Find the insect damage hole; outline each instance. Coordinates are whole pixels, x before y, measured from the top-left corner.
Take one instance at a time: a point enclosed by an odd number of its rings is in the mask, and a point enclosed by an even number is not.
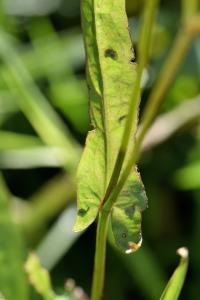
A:
[[[88,212],[89,208],[85,209],[81,208],[78,210],[78,215],[82,217]]]
[[[136,62],[136,60],[134,56],[133,58],[131,58],[129,62],[132,64],[135,64]]]
[[[126,119],[127,115],[124,115],[122,116],[118,119],[118,121],[120,124],[122,121]]]
[[[104,55],[105,57],[109,57],[113,59],[113,60],[117,60],[118,56],[116,51],[114,49],[110,48],[108,48],[107,50],[106,48]]]

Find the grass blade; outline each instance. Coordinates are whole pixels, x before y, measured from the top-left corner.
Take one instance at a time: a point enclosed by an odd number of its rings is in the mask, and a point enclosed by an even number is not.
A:
[[[51,270],[72,246],[79,237],[81,233],[74,233],[72,230],[73,225],[76,214],[76,208],[74,204],[66,208],[59,217],[55,224],[50,229],[45,237],[39,245],[37,252],[43,266],[49,270]]]
[[[0,152],[0,167],[3,169],[27,169],[41,167],[65,167],[68,158],[73,160],[73,156],[65,152],[63,148],[43,146],[34,147],[25,149],[13,149]]]
[[[41,295],[44,300],[53,300],[55,299],[55,295],[53,290],[51,286],[51,283],[49,274],[46,270],[41,267],[39,260],[35,254],[30,254],[25,266],[27,272],[29,276],[29,279],[31,283],[35,288],[40,295]]]
[[[65,126],[33,81],[29,73],[12,44],[10,37],[5,33],[1,31],[0,34],[0,54],[7,68],[7,73],[5,70],[2,75],[7,85],[11,91],[17,95],[16,99],[17,103],[43,141],[50,146],[57,146],[62,147],[71,153],[72,159],[67,162],[69,167],[74,168],[79,159],[80,151],[79,147],[73,139]]]
[[[14,300],[12,299],[21,300],[28,300],[28,290],[24,272],[23,269],[23,259],[25,254],[25,250],[22,243],[20,235],[16,227],[12,222],[9,209],[9,202],[8,204],[9,197],[8,192],[2,177],[0,173],[0,290],[6,299],[7,300]]]
[[[179,297],[182,287],[184,283],[188,267],[188,251],[187,249],[183,247],[184,248],[180,248],[177,250],[177,254],[179,254],[181,258],[180,257],[180,262],[178,266],[174,272],[163,293],[160,299],[161,300],[177,300]]]
[[[12,132],[0,130],[0,150],[6,150],[17,149],[30,148],[34,146],[41,146],[42,144],[42,143],[38,137],[34,136]]]

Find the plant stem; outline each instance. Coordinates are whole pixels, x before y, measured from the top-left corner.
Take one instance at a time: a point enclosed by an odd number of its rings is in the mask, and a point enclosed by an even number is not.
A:
[[[161,77],[157,83],[152,93],[144,114],[141,130],[132,153],[130,160],[122,173],[120,180],[119,178],[126,154],[130,139],[132,133],[136,131],[137,125],[137,120],[138,108],[140,100],[140,84],[143,70],[148,59],[149,47],[152,26],[157,6],[157,0],[152,1],[147,1],[145,8],[146,21],[142,31],[141,38],[139,44],[139,62],[135,86],[133,94],[133,100],[130,104],[130,107],[123,136],[121,145],[114,169],[100,210],[97,229],[96,243],[95,262],[92,291],[92,300],[100,300],[102,297],[104,281],[105,269],[106,243],[107,234],[110,212],[130,173],[133,166],[138,159],[141,143],[147,130],[159,108],[162,100],[165,94],[173,80],[178,69],[189,47],[194,36],[194,32],[190,28],[186,28],[186,32],[180,32],[177,39],[174,47],[171,52],[167,61],[161,73]],[[152,11],[148,11],[151,7]],[[198,28],[197,25],[194,29]]]
[[[187,99],[170,111],[162,114],[158,117],[155,120],[149,129],[142,142],[140,153],[143,153],[150,149],[151,149],[158,145],[162,143],[169,138],[176,132],[181,128],[186,126],[191,123],[197,122],[200,118],[200,94],[196,97],[191,99]]]
[[[104,285],[105,269],[106,247],[108,226],[110,215],[106,210],[102,209],[99,214],[97,229],[96,240],[95,261],[93,277],[92,290],[92,294],[91,299],[94,300],[98,300],[102,299],[103,289]]]
[[[138,133],[138,137],[136,142],[137,146],[136,148],[138,152],[140,147],[143,139],[149,127],[157,114],[160,107],[164,98],[176,75],[182,62],[186,55],[188,50],[191,45],[193,40],[200,31],[200,17],[198,15],[186,23],[184,27],[183,25],[183,30],[180,30],[173,47],[163,68],[160,76],[150,95],[142,117],[140,129]],[[137,153],[137,157],[139,153]]]
[[[102,297],[104,283],[105,269],[106,245],[108,225],[110,216],[110,206],[108,210],[104,208],[106,205],[110,195],[117,182],[119,178],[127,150],[131,135],[136,132],[137,126],[138,111],[138,107],[140,102],[140,89],[141,81],[143,70],[148,60],[150,44],[153,22],[155,18],[155,14],[158,2],[158,0],[154,0],[152,1],[147,1],[144,12],[144,25],[142,26],[141,37],[139,43],[139,63],[137,71],[137,75],[129,110],[120,149],[117,158],[113,172],[107,189],[105,195],[99,215],[96,240],[95,262],[93,278],[92,293],[92,300],[100,300]]]
[[[177,72],[186,54],[188,49],[191,44],[191,36],[181,31],[178,35],[173,48],[162,70],[158,80],[149,97],[149,99],[143,113],[141,122],[141,126],[138,134],[137,143],[140,145],[145,135],[147,130],[152,122],[157,113],[160,106],[169,88],[172,83]]]
[[[191,1],[186,0],[182,0],[181,2],[182,10],[182,20],[185,21],[189,20],[190,19],[195,15],[198,10],[198,0],[189,0]]]
[[[147,1],[144,9],[143,24],[141,29],[139,41],[138,46],[138,63],[136,80],[135,80],[132,98],[130,102],[130,106],[126,122],[121,144],[112,175],[106,191],[105,196],[103,200],[102,205],[106,202],[117,183],[120,175],[121,171],[126,155],[128,147],[130,141],[130,137],[136,133],[138,120],[138,109],[140,102],[141,91],[140,90],[141,83],[143,71],[148,61],[151,42],[152,30],[155,18],[157,6],[159,0],[154,0],[150,1]]]
[[[157,82],[151,93],[143,114],[139,133],[134,147],[132,151],[131,157],[124,170],[119,181],[113,190],[108,200],[105,204],[105,209],[111,209],[114,204],[126,181],[133,167],[137,161],[139,157],[141,145],[145,135],[148,129],[156,115],[164,98],[165,95],[173,81],[176,74],[194,38],[200,31],[200,16],[198,15],[190,21],[185,24],[184,29],[180,31],[178,35],[174,45],[164,66],[158,81]]]

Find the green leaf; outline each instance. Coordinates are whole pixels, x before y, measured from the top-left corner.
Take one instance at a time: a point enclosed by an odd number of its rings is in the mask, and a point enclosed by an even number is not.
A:
[[[41,76],[46,76],[50,80],[59,76],[62,78],[66,76],[66,71],[67,73],[71,72],[71,67],[76,68],[81,66],[84,62],[84,55],[82,37],[78,31],[73,29],[70,32],[68,28],[68,31],[61,34],[57,40],[50,35],[41,38],[37,38],[37,48],[36,45],[36,41],[32,41],[35,47],[33,48],[24,47],[22,52],[20,50],[20,56],[23,62],[26,66],[34,78],[41,78]],[[44,60],[40,60],[40,64],[37,63],[41,56]]]
[[[12,98],[12,97],[9,92],[2,90],[2,86],[1,85],[0,96],[0,125],[6,121],[12,114],[16,113],[19,109],[15,103],[14,102]],[[1,79],[0,81],[2,81]]]
[[[82,133],[87,132],[89,127],[88,106],[86,87],[85,82],[80,81],[70,76],[67,80],[57,81],[52,82],[50,89],[52,101],[55,107],[58,107],[60,110],[67,118],[72,124],[76,130]]]
[[[183,190],[198,189],[200,188],[200,161],[196,160],[198,161],[193,162],[190,164],[176,171],[174,178],[174,181],[177,186]]]
[[[27,272],[29,276],[29,279],[31,283],[35,288],[39,294],[43,297],[44,300],[54,300],[55,296],[54,292],[51,286],[51,283],[49,275],[47,271],[41,267],[39,260],[35,254],[30,254],[25,267]]]
[[[87,58],[87,79],[89,88],[90,106],[90,113],[93,130],[89,132],[86,142],[86,146],[78,169],[78,208],[77,219],[74,230],[79,231],[85,229],[95,220],[100,206],[104,198],[106,189],[110,180],[111,176],[119,150],[129,108],[129,103],[131,98],[136,70],[135,66],[132,62],[134,58],[134,54],[132,50],[132,43],[129,35],[127,17],[125,11],[125,0],[120,0],[116,6],[115,1],[84,0],[82,10],[82,20]],[[141,217],[141,212],[146,206],[146,198],[140,178],[134,172],[129,177],[117,200],[117,204],[113,211],[113,229],[117,245],[124,250],[128,250],[131,242],[136,244],[141,241],[140,225]],[[128,231],[126,242],[118,241],[118,236],[119,230]],[[126,162],[128,162],[130,150],[133,146],[133,140],[127,149]],[[139,190],[144,192],[138,194],[138,186],[140,186]]]
[[[16,227],[16,224],[13,224],[10,213],[9,208],[9,194],[0,173],[0,290],[4,297],[8,300],[14,300],[12,299],[21,300],[28,300],[28,295],[27,284],[23,268],[23,257],[25,253],[22,241],[19,233]]]
[[[39,138],[38,138],[34,136],[18,133],[1,130],[0,131],[0,150],[20,149],[27,148],[31,148],[35,146],[41,146],[42,144],[42,143]]]
[[[3,114],[7,114],[14,113],[18,111],[18,108],[15,102],[12,98],[10,94],[6,91],[2,90],[2,88],[1,87],[0,94],[0,115]]]
[[[6,67],[2,75],[4,81],[8,87],[16,96],[15,100],[19,107],[26,116],[44,143],[50,146],[59,147],[64,148],[66,152],[70,152],[70,159],[68,162],[66,157],[66,164],[69,168],[73,168],[78,163],[80,151],[80,147],[72,137],[65,125],[51,106],[34,82],[29,72],[24,64],[15,48],[13,41],[9,35],[2,31],[0,31],[0,55]]]
[[[147,199],[145,191],[139,175],[136,169],[129,177],[125,184],[124,188],[120,194],[114,207],[112,213],[111,221],[114,238],[116,244],[120,250],[127,253],[131,253],[135,251],[140,247],[142,242],[141,229],[141,210],[145,209],[147,203]]]
[[[183,286],[187,271],[188,267],[188,251],[185,247],[178,249],[177,254],[179,254],[181,257],[180,262],[178,266],[174,272],[163,293],[160,299],[161,300],[175,300],[179,298],[180,293]]]
[[[74,157],[70,153],[66,153],[63,148],[57,147],[39,146],[34,147],[22,149],[15,149],[0,151],[0,168],[5,169],[22,169],[42,167],[64,167],[66,163],[66,159],[71,159],[71,163]]]
[[[30,282],[36,290],[42,297],[42,299],[47,300],[71,300],[86,299],[85,297],[79,298],[81,297],[77,297],[74,295],[75,291],[75,287],[74,286],[72,290],[68,290],[67,287],[64,290],[64,294],[60,295],[57,295],[52,288],[50,276],[47,270],[42,267],[38,258],[36,254],[32,253],[31,253],[26,263],[25,268],[28,274]]]

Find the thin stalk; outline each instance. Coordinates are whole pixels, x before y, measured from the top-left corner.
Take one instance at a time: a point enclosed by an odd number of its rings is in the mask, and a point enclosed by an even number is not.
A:
[[[198,16],[192,20],[185,25],[185,30],[180,31],[174,45],[164,66],[158,81],[157,82],[151,93],[143,114],[141,123],[140,130],[137,137],[134,149],[132,151],[131,157],[124,170],[119,181],[111,193],[109,198],[105,204],[105,209],[110,210],[114,204],[116,199],[121,191],[133,167],[137,161],[139,157],[141,145],[145,135],[148,129],[156,115],[164,98],[165,95],[173,81],[176,74],[194,38],[199,31],[200,33],[200,17]]]
[[[95,261],[93,277],[92,290],[91,300],[98,300],[102,299],[103,289],[104,285],[105,269],[106,249],[107,233],[108,229],[108,225],[110,216],[109,212],[105,211],[106,210],[101,210],[99,214],[97,229],[96,240]]]
[[[128,146],[132,132],[136,133],[137,125],[137,120],[138,108],[140,101],[140,90],[142,75],[143,70],[147,62],[149,53],[151,36],[153,24],[154,19],[157,6],[158,0],[153,0],[151,1],[147,1],[144,12],[144,25],[142,26],[141,37],[139,43],[139,62],[134,90],[133,93],[133,101],[130,102],[130,107],[126,123],[121,145],[115,165],[104,199],[102,205],[105,203],[116,184],[119,178],[124,160],[126,155],[126,150]],[[110,215],[109,210],[104,209],[104,206],[100,212],[98,221],[96,241],[95,262],[93,278],[92,291],[92,300],[100,300],[102,297],[104,283],[105,271],[106,243],[108,226]]]
[[[147,111],[151,111],[147,124],[144,127],[144,121],[146,123],[145,115],[142,129],[134,147],[131,158],[124,170],[118,183],[118,181],[126,154],[126,150],[128,146],[132,132],[136,132],[137,126],[137,115],[140,98],[140,84],[143,70],[148,59],[149,47],[152,27],[158,0],[146,1],[145,11],[146,21],[141,34],[141,38],[139,44],[139,62],[137,76],[133,96],[134,101],[131,102],[124,133],[122,138],[122,142],[111,179],[108,186],[102,205],[98,221],[96,242],[95,263],[92,290],[92,300],[100,300],[102,297],[104,281],[105,271],[106,241],[110,212],[131,171],[132,167],[138,159],[141,143],[146,132],[154,117],[157,112],[161,102],[173,79],[182,61],[193,38],[194,34],[193,30],[188,30],[187,34],[181,33],[178,37],[174,47],[161,74],[161,77],[153,91],[153,96],[157,98],[156,102],[152,97],[153,109],[149,106]]]
[[[193,40],[200,31],[200,15],[190,20],[190,22],[185,23],[184,30],[180,31],[175,41],[175,43],[162,70],[158,80],[151,93],[148,100],[142,116],[140,129],[138,133],[138,137],[136,143],[139,144],[138,148],[139,148],[146,133],[149,127],[157,114],[165,96],[175,77],[179,68],[183,61]]]
[[[183,127],[200,120],[200,94],[194,98],[184,100],[183,103],[177,106],[172,110],[168,112],[164,113],[157,117],[151,126],[143,139],[140,152],[143,153],[150,149],[154,148],[157,145],[162,143],[166,140],[170,138],[172,135]]]
[[[153,0],[151,1],[147,1],[144,10],[144,14],[143,19],[144,21],[141,30],[138,46],[138,58],[139,64],[138,62],[136,81],[134,87],[133,94],[132,98],[130,102],[130,106],[126,122],[121,144],[119,152],[117,157],[112,175],[106,191],[104,199],[102,205],[106,202],[110,195],[113,189],[116,185],[118,181],[127,151],[127,150],[131,135],[135,133],[137,129],[138,112],[138,108],[140,103],[140,99],[141,93],[140,89],[143,71],[147,63],[149,55],[150,49],[151,40],[153,24],[155,19],[156,11],[158,4],[158,0]]]
[[[195,15],[198,10],[198,6],[199,2],[198,0],[189,0],[191,1],[186,0],[182,0],[181,2],[182,10],[182,19],[184,22],[189,20],[190,19]]]

